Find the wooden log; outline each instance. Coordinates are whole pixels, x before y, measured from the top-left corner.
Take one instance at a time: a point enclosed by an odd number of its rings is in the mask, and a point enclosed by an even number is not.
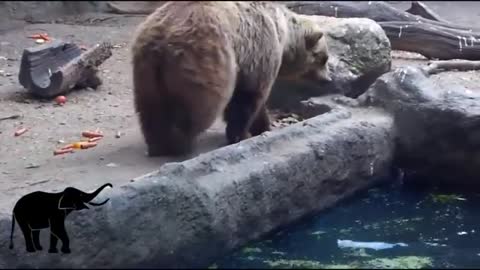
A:
[[[28,90],[35,96],[45,98],[51,98],[61,94],[64,94],[76,87],[88,87],[95,88],[102,83],[97,74],[97,67],[112,55],[112,46],[107,43],[99,44],[84,52],[79,47],[74,44],[57,40],[47,44],[33,48],[26,49],[22,57],[22,62],[19,74],[19,78],[20,84]]]
[[[440,16],[427,6],[423,3],[418,1],[412,1],[411,6],[410,8],[405,11],[408,12],[408,13],[422,17],[428,19],[445,23],[449,23],[449,22],[440,17]]]
[[[428,19],[402,11],[382,1],[360,1],[356,2],[350,1],[290,1],[284,3],[288,8],[300,14],[329,16],[343,18],[369,18],[377,22],[395,21],[416,22],[460,30],[473,31],[472,28],[455,24],[442,22]]]
[[[473,33],[467,33],[419,23],[403,22],[380,22],[381,27],[383,28],[391,43],[392,49],[419,53],[429,59],[437,59],[444,60],[457,59],[480,60],[480,35]]]
[[[451,60],[447,61],[431,61],[428,65],[423,68],[426,73],[430,75],[439,73],[443,71],[449,71],[454,70],[463,71],[480,70],[480,61],[457,60]]]
[[[78,57],[69,62],[64,66],[60,67],[60,69],[52,75],[52,81],[61,82],[57,92],[67,92],[77,85],[81,85],[83,87],[91,87],[95,89],[97,86],[101,84],[101,80],[96,76],[97,72],[97,67],[112,55],[111,51],[112,47],[109,43],[101,43],[103,44],[98,44]]]

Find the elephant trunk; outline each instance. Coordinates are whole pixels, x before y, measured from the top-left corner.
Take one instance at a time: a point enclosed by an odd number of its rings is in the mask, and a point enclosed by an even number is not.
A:
[[[85,193],[84,202],[88,203],[94,199],[102,190],[108,186],[112,188],[113,187],[112,184],[108,183],[98,188],[98,189],[91,193]],[[94,205],[96,204],[91,204]]]

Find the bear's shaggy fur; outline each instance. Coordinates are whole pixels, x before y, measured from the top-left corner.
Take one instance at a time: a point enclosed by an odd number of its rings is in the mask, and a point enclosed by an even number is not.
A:
[[[251,136],[255,136],[270,129],[270,123],[265,105],[273,84],[277,77],[296,80],[306,78],[312,78],[320,80],[330,80],[327,62],[328,54],[322,30],[306,15],[296,14],[280,4],[269,2],[219,2],[214,1],[182,2],[166,2],[149,16],[139,27],[131,49],[133,63],[134,101],[150,156],[188,154],[192,149],[196,137],[211,126],[218,116],[223,113],[224,119],[227,124],[226,133],[229,144],[238,142]]]

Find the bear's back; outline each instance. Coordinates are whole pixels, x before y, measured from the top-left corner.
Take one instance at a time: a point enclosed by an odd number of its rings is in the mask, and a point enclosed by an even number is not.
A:
[[[229,40],[237,53],[241,55],[247,52],[250,48],[271,46],[267,44],[278,40],[278,31],[283,29],[277,24],[283,18],[278,18],[281,14],[278,4],[262,2],[208,1],[171,1],[160,7],[145,20],[138,28],[134,46],[145,46],[150,43],[157,47],[164,41],[170,45],[179,44],[185,48],[185,44],[194,45],[199,42],[213,42],[220,43],[219,38]],[[139,50],[134,48],[134,52]]]

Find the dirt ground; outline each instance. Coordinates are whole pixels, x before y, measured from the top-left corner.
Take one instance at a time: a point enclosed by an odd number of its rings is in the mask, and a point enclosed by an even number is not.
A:
[[[77,24],[67,21],[62,24],[26,24],[17,20],[7,27],[0,28],[1,35],[0,40],[0,118],[16,114],[23,115],[20,119],[0,121],[0,212],[8,212],[18,198],[31,191],[39,190],[48,191],[60,191],[69,185],[85,190],[91,190],[107,182],[117,186],[157,169],[166,161],[180,161],[166,158],[148,158],[145,154],[146,149],[133,108],[128,44],[136,25],[143,20],[143,16],[129,16],[96,14],[75,18]],[[40,101],[29,97],[18,82],[18,72],[23,49],[35,45],[33,40],[26,37],[37,32],[46,32],[54,38],[74,41],[78,44],[90,46],[102,41],[109,41],[116,45],[112,56],[101,67],[101,77],[104,84],[97,90],[82,90],[73,92],[67,95],[67,103],[63,106],[56,106],[53,101]],[[95,148],[55,157],[52,152],[60,146],[80,140],[82,131],[98,129],[106,135]],[[202,137],[197,151],[194,156],[225,144],[223,123],[218,122]],[[478,87],[480,79],[479,73],[463,73],[447,72],[438,78],[439,82],[446,80],[458,80],[471,88]],[[394,52],[395,59],[394,66],[409,64],[424,64],[425,60],[413,54]],[[433,8],[441,15],[449,15],[449,2],[436,3],[445,5],[444,9]],[[465,8],[471,12],[477,12],[469,22],[478,21],[480,10],[480,2],[476,2],[478,9]],[[14,137],[14,131],[20,127],[30,128],[23,136]],[[454,22],[465,23],[463,19]],[[120,138],[115,137],[120,131]]]

